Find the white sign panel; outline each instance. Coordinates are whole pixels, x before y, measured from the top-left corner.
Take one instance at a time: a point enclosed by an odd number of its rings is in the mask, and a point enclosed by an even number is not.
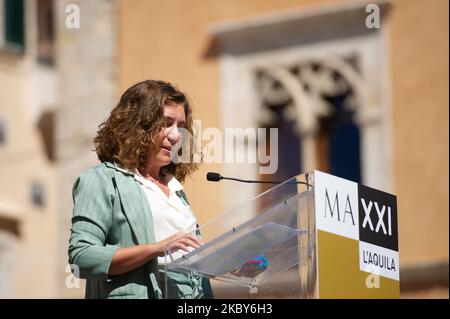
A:
[[[325,231],[352,239],[359,240],[359,223],[358,188],[358,184],[347,180],[318,171],[314,171],[315,206],[316,212],[316,225],[317,229]]]
[[[368,243],[360,241],[359,246],[360,270],[366,272],[393,279],[399,281],[399,255],[397,251],[392,250],[382,247],[378,246]]]

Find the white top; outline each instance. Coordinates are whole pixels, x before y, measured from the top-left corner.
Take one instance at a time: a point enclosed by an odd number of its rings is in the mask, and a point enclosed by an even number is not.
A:
[[[152,214],[155,236],[155,241],[160,241],[180,231],[186,233],[195,231],[197,223],[196,219],[189,205],[182,200],[176,193],[184,188],[181,184],[175,177],[170,175],[166,177],[167,185],[169,189],[169,197],[152,181],[142,176],[137,170],[134,172],[115,166],[120,170],[132,174],[139,183],[147,198]],[[173,253],[171,255],[174,260],[187,253],[181,250]],[[161,265],[165,263],[165,257],[158,257],[158,261]]]

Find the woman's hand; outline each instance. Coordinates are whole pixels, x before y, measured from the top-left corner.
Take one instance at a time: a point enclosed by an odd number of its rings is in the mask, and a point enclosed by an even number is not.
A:
[[[131,247],[118,248],[112,259],[108,273],[111,275],[117,275],[125,273],[139,267],[150,260],[156,257],[163,257],[166,251],[171,252],[182,250],[189,252],[188,247],[197,248],[203,244],[199,239],[192,235],[186,234],[180,232],[156,243],[138,245]]]
[[[190,253],[189,247],[197,248],[204,244],[200,240],[192,235],[188,234],[184,234],[181,232],[179,232],[163,240],[155,243],[160,246],[160,253],[157,255],[160,257],[164,256],[166,251],[170,252],[174,252],[179,250],[183,250]]]

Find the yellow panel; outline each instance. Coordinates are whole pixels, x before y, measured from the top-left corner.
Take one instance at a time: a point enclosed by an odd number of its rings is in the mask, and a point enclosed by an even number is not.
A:
[[[383,277],[360,271],[359,266],[359,241],[318,230],[318,259],[319,281],[319,298],[400,298],[400,286],[398,281]]]

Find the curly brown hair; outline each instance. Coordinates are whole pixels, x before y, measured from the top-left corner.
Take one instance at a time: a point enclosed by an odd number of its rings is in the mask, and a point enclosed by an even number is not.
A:
[[[192,112],[186,95],[167,82],[151,80],[146,80],[133,85],[125,91],[116,107],[112,110],[108,119],[101,124],[94,140],[95,148],[98,158],[102,162],[116,162],[121,166],[131,170],[143,168],[149,156],[158,152],[161,144],[157,136],[164,124],[164,105],[172,103],[183,104],[186,118],[186,128],[189,133],[190,145],[192,146],[193,127]],[[182,182],[198,167],[193,161],[193,150],[191,146],[189,155],[190,161],[186,163],[172,163],[162,168],[161,173],[164,174],[168,172]]]

